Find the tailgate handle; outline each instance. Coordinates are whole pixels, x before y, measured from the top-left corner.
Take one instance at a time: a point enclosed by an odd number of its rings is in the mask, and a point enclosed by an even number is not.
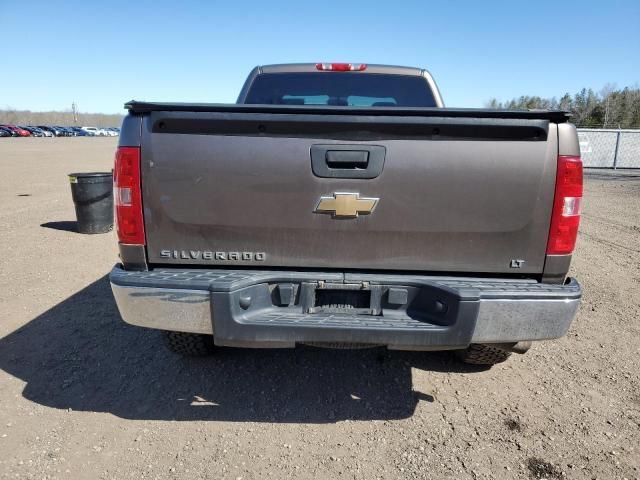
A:
[[[367,168],[369,161],[369,151],[332,150],[328,150],[325,157],[328,167],[332,169],[363,169]]]
[[[323,178],[337,178],[370,179],[378,177],[383,170],[386,153],[386,148],[378,145],[350,145],[335,144],[331,145],[311,145],[310,152],[312,170],[315,176]]]

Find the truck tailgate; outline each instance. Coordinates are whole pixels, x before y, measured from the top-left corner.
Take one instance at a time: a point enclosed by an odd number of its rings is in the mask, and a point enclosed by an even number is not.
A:
[[[249,112],[214,112],[154,111],[144,114],[142,125],[142,185],[148,260],[150,264],[237,265],[273,267],[406,270],[487,273],[542,273],[554,191],[557,153],[557,125],[548,120],[532,118],[455,117],[442,110],[439,116],[408,116],[253,113]],[[340,211],[318,211],[321,197],[332,198],[341,193],[351,195],[351,200],[361,198],[378,200],[355,215],[340,216]],[[311,151],[316,151],[316,164],[331,160],[326,151],[356,152],[336,156],[337,163],[327,165],[330,175],[322,177],[313,172]],[[373,166],[373,151],[383,152],[382,168],[368,176],[357,172]],[[363,152],[368,152],[367,163],[359,164]],[[332,176],[335,169],[349,171]]]

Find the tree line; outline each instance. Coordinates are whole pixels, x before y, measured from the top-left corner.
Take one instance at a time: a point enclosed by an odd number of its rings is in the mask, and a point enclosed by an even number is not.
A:
[[[34,112],[27,110],[21,110],[5,109],[0,111],[0,124],[31,125],[84,126],[109,127],[120,127],[124,115],[118,114],[84,113],[75,113],[76,121],[74,121],[74,113],[70,111],[60,111]]]
[[[597,93],[590,89],[583,88],[580,92],[573,95],[566,93],[562,97],[544,98],[537,96],[523,96],[504,102],[493,98],[485,105],[490,108],[505,109],[558,109],[572,112],[571,122],[580,127],[603,128],[640,128],[640,88],[625,87],[624,89],[616,89],[609,85]]]

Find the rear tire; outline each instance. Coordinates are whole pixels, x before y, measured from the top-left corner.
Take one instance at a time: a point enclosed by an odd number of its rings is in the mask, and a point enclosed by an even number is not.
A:
[[[214,350],[213,336],[200,334],[183,332],[167,331],[165,335],[166,344],[169,350],[180,355],[193,357],[204,356],[212,354]]]
[[[463,350],[459,350],[455,352],[458,359],[467,364],[480,365],[493,365],[504,362],[511,356],[511,352],[489,345],[483,344],[471,344],[469,347]]]

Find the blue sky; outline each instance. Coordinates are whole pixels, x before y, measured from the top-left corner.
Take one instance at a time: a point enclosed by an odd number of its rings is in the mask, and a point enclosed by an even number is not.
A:
[[[621,87],[640,83],[640,0],[616,1],[438,1],[295,1],[227,2],[205,1],[21,1],[0,0],[0,33],[5,42],[0,59],[0,107],[37,110],[67,110],[75,99],[82,112],[122,112],[122,104],[128,99],[177,101],[234,102],[247,74],[256,64],[331,61],[382,63],[427,67],[436,79],[448,107],[481,107],[491,96],[503,100],[524,94],[554,97],[586,87],[599,90],[609,82]]]

